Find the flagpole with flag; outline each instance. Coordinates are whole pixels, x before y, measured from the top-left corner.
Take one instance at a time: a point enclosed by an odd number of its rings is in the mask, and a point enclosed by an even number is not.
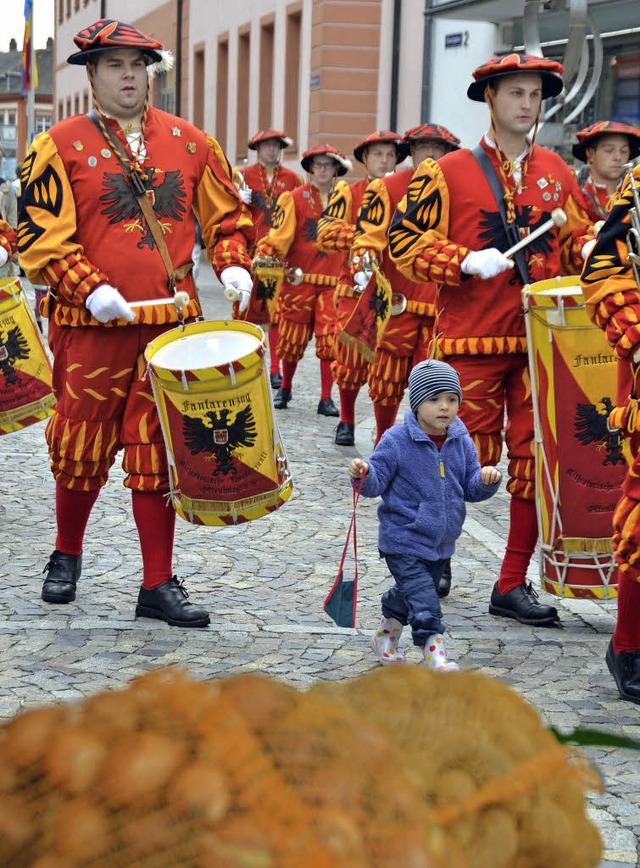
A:
[[[34,0],[24,0],[24,15],[25,21],[22,57],[23,66],[22,75],[22,93],[27,96],[26,116],[27,138],[27,149],[30,145],[35,131],[35,91],[38,85],[38,76],[33,37],[33,8]]]

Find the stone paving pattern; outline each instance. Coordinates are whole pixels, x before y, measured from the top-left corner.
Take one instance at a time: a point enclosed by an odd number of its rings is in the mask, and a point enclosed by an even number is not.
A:
[[[376,501],[361,499],[358,509],[359,579],[358,626],[353,631],[337,628],[321,608],[335,577],[351,515],[352,499],[346,468],[351,457],[371,454],[374,413],[365,388],[358,399],[356,447],[337,447],[332,440],[337,420],[317,415],[320,369],[311,346],[298,369],[289,409],[275,412],[293,475],[295,491],[287,504],[269,517],[231,528],[203,528],[177,519],[175,571],[186,584],[193,600],[212,611],[209,629],[180,629],[133,616],[141,575],[141,561],[128,493],[122,486],[123,473],[117,464],[95,507],[88,528],[77,601],[56,607],[40,600],[43,569],[54,546],[54,485],[49,469],[43,422],[0,439],[2,532],[0,538],[2,573],[0,604],[1,631],[0,718],[8,718],[23,708],[54,702],[66,702],[125,684],[140,673],[162,665],[179,664],[199,678],[207,679],[260,670],[302,689],[315,681],[350,678],[377,666],[368,642],[379,617],[379,599],[390,578],[377,553]],[[603,659],[615,622],[616,601],[557,600],[541,596],[559,607],[563,627],[538,629],[488,615],[487,605],[504,550],[509,500],[503,489],[488,502],[469,506],[468,517],[453,560],[453,588],[444,606],[449,656],[466,669],[474,669],[507,682],[538,708],[545,722],[566,731],[578,726],[600,728],[640,738],[640,707],[621,700]],[[590,750],[605,780],[606,793],[590,797],[589,812],[603,834],[606,866],[638,866],[640,851],[640,765],[637,754],[623,749]],[[207,263],[203,262],[199,281],[206,317],[223,320],[230,310]],[[419,662],[418,652],[404,638],[409,661]],[[533,564],[529,575],[538,586],[538,566]]]

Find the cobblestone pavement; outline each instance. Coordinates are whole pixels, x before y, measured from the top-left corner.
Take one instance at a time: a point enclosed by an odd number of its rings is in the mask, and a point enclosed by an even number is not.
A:
[[[2,669],[0,673],[0,718],[8,718],[23,707],[78,699],[94,692],[123,685],[138,674],[163,664],[183,664],[198,678],[212,678],[258,669],[302,688],[318,680],[351,678],[376,666],[368,642],[379,615],[379,597],[389,581],[386,569],[376,554],[376,502],[362,499],[358,508],[360,591],[357,629],[339,629],[323,614],[322,602],[335,577],[350,517],[352,499],[345,467],[352,456],[371,453],[372,407],[364,389],[358,400],[356,448],[337,447],[332,440],[336,420],[316,415],[320,366],[310,350],[297,373],[290,408],[276,412],[296,487],[289,503],[269,517],[231,528],[201,528],[178,519],[174,568],[195,601],[212,610],[212,625],[206,630],[179,630],[160,622],[132,617],[142,569],[128,493],[122,487],[122,471],[116,466],[92,513],[85,546],[83,571],[76,603],[53,607],[40,601],[42,571],[54,546],[54,487],[48,466],[43,423],[1,438],[0,559],[3,577],[0,599]],[[475,669],[508,682],[537,707],[547,723],[566,730],[579,726],[602,728],[640,738],[640,707],[620,700],[603,658],[615,623],[615,602],[559,600],[562,628],[536,629],[488,615],[487,604],[503,553],[509,500],[502,490],[493,500],[468,509],[468,518],[453,561],[453,588],[444,606],[450,656],[466,669]],[[590,811],[605,841],[605,866],[638,866],[640,822],[640,766],[636,755],[627,750],[605,749],[591,751],[605,778],[607,792],[590,798]],[[230,310],[205,263],[199,280],[207,317],[223,318]],[[530,575],[538,582],[536,565]],[[418,662],[415,648],[408,656]]]

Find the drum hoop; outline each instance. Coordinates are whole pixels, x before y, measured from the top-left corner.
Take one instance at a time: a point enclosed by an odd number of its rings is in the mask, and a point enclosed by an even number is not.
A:
[[[193,322],[168,330],[152,340],[145,348],[144,355],[147,366],[157,377],[156,369],[169,373],[182,381],[184,372],[189,371],[209,371],[216,370],[223,376],[229,376],[229,367],[236,373],[240,370],[239,363],[244,359],[249,359],[254,355],[257,362],[264,357],[267,345],[264,330],[259,326],[249,322],[237,320],[214,320]],[[221,364],[211,364],[201,368],[194,369],[187,366],[168,367],[154,363],[153,359],[159,350],[173,343],[181,338],[203,333],[220,333],[224,331],[246,333],[258,339],[259,343],[254,349],[237,359]],[[194,382],[198,379],[194,375]]]

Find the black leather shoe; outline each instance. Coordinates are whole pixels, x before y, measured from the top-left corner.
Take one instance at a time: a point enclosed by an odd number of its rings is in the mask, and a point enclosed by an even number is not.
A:
[[[517,586],[505,594],[499,593],[497,581],[492,591],[489,609],[490,614],[505,617],[512,618],[526,625],[541,626],[550,626],[559,620],[556,608],[537,603],[538,596],[530,583]]]
[[[210,617],[207,611],[188,602],[188,594],[182,582],[179,582],[176,576],[172,576],[169,580],[152,589],[141,587],[135,613],[137,617],[146,617],[162,620],[172,626],[185,627],[204,627],[210,624]]]
[[[322,415],[330,417],[339,417],[340,414],[338,409],[331,398],[326,398],[319,401],[317,412],[318,415]]]
[[[275,397],[274,402],[274,407],[277,409],[286,409],[291,399],[291,389],[280,387]]]
[[[355,425],[340,421],[336,429],[335,436],[335,444],[343,446],[355,446]]]
[[[275,372],[270,374],[270,384],[272,389],[276,390],[280,389],[282,382],[282,376],[279,372]]]
[[[64,554],[55,549],[42,573],[49,573],[44,581],[41,598],[46,602],[64,604],[74,601],[76,597],[76,584],[81,574],[82,556],[76,556]]]
[[[450,558],[445,560],[442,574],[440,578],[436,589],[438,597],[442,599],[448,596],[450,592],[452,578],[451,569],[451,563]]]
[[[630,652],[621,651],[616,653],[613,647],[613,641],[611,639],[605,657],[608,668],[616,683],[620,694],[623,699],[640,704],[640,651]]]

